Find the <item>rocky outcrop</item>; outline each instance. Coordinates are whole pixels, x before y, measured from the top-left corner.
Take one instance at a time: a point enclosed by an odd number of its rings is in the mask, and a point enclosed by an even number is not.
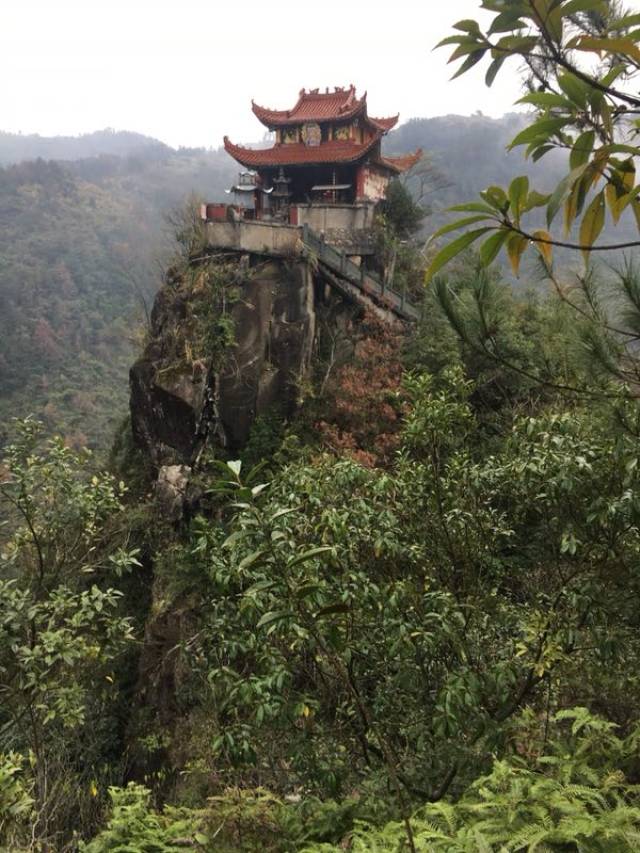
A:
[[[297,405],[299,383],[309,369],[315,334],[314,286],[310,266],[304,262],[287,263],[271,261],[264,264],[248,282],[233,310],[235,324],[235,344],[229,353],[219,377],[219,417],[229,445],[240,448],[248,439],[251,426],[257,415],[264,413],[276,404],[285,416],[293,413]]]
[[[306,260],[287,261],[280,259],[260,263],[245,275],[231,307],[213,311],[209,302],[214,299],[203,282],[189,274],[166,284],[158,294],[151,317],[150,340],[142,356],[130,371],[132,429],[137,444],[144,449],[156,467],[193,464],[206,441],[211,440],[235,449],[246,443],[254,418],[276,404],[285,416],[293,412],[297,403],[299,383],[309,368],[315,335],[314,281],[311,266]],[[232,340],[222,355],[211,356],[201,339],[213,337],[222,310],[226,310],[233,327]]]
[[[183,517],[189,483],[192,468],[182,465],[169,465],[160,467],[155,487],[155,497],[163,517],[172,522],[177,522]]]

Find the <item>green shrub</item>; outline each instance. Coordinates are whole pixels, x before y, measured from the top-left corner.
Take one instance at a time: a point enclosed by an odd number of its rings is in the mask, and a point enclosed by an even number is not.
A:
[[[7,844],[7,848],[1,849],[16,849],[16,837],[32,810],[33,800],[22,778],[23,757],[15,753],[9,753],[0,755],[0,844]]]
[[[186,810],[168,808],[162,812],[153,811],[150,807],[151,791],[140,785],[131,782],[125,789],[111,788],[109,793],[112,803],[111,815],[106,828],[91,842],[80,847],[84,853],[147,853],[170,853],[190,847],[197,849],[208,843],[207,836],[201,832],[197,813]]]

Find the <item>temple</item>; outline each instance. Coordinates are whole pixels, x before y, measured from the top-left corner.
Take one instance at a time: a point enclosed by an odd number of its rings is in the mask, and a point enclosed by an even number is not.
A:
[[[225,136],[224,149],[243,167],[234,186],[227,190],[231,203],[202,204],[202,214],[207,251],[243,257],[250,267],[279,263],[279,258],[294,266],[305,285],[305,301],[318,307],[323,301],[325,292],[337,293],[342,300],[358,303],[389,322],[415,321],[419,310],[394,288],[393,273],[381,268],[376,252],[375,212],[392,179],[415,165],[422,156],[422,151],[396,158],[382,154],[382,139],[396,124],[399,117],[375,118],[368,116],[366,93],[359,98],[353,86],[331,90],[302,90],[291,110],[271,110],[253,103],[253,113],[275,137],[270,148],[251,148],[235,145]]]
[[[244,217],[298,225],[307,222],[311,227],[366,228],[372,224],[373,209],[384,196],[389,180],[413,166],[420,159],[421,151],[402,157],[383,156],[381,149],[382,138],[397,124],[398,117],[374,118],[368,115],[366,93],[359,98],[354,87],[321,91],[301,89],[296,105],[291,110],[273,110],[251,103],[254,114],[275,136],[273,147],[262,149],[241,147],[224,138],[225,150],[248,171],[241,173],[238,182],[230,191],[239,200],[250,199],[250,204],[244,207]]]

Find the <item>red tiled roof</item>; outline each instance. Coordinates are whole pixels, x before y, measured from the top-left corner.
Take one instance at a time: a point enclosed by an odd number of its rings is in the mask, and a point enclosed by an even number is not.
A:
[[[399,114],[394,115],[396,116],[385,118],[378,118],[368,117],[368,121],[386,132],[392,129],[397,123],[399,119]]]
[[[359,100],[356,96],[356,88],[352,85],[348,89],[338,87],[332,92],[327,91],[322,93],[317,89],[307,92],[304,88],[300,91],[297,103],[291,110],[274,110],[262,107],[252,101],[252,110],[259,120],[268,127],[272,127],[309,121],[321,121],[335,119],[349,119],[366,109],[366,92]]]
[[[345,163],[356,162],[371,150],[380,139],[381,133],[362,145],[351,141],[341,141],[335,140],[324,142],[317,146],[309,146],[303,143],[278,144],[268,149],[250,149],[235,145],[225,136],[224,141],[225,150],[235,159],[246,167],[286,166],[327,163]]]
[[[377,162],[381,165],[385,166],[399,173],[407,171],[415,165],[421,158],[423,154],[422,149],[417,149],[414,153],[395,157],[380,157]]]

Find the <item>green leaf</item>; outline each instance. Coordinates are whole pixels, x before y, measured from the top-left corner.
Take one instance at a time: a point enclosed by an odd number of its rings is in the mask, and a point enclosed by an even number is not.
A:
[[[296,598],[301,600],[319,591],[322,588],[317,584],[306,584],[297,590],[295,593]]]
[[[555,93],[547,92],[534,92],[526,95],[518,100],[517,103],[524,104],[531,104],[538,107],[549,108],[557,107],[561,108],[565,108],[569,107],[569,101],[563,96]]]
[[[614,144],[602,146],[597,150],[605,154],[625,153],[635,157],[638,156],[639,151],[638,147],[621,143],[614,143]]]
[[[284,619],[291,618],[294,614],[289,611],[284,611],[272,611],[265,613],[257,623],[258,628],[273,624]]]
[[[517,11],[506,11],[497,15],[494,19],[488,31],[488,35],[492,35],[498,33],[508,32],[521,29],[525,26],[523,21],[521,20],[520,15]]]
[[[557,76],[557,81],[560,87],[574,104],[581,108],[586,106],[589,87],[583,82],[569,72]]]
[[[610,86],[620,76],[627,72],[626,64],[620,63],[615,65],[601,78],[599,82],[606,87]]]
[[[276,581],[272,580],[264,580],[258,582],[245,591],[245,596],[251,596],[257,593],[269,590],[276,586]]]
[[[591,155],[595,141],[595,132],[591,130],[585,132],[578,137],[574,143],[570,155],[570,165],[571,169],[575,169],[587,163]]]
[[[290,508],[283,508],[277,511],[269,518],[269,522],[272,523],[277,520],[283,517],[294,513],[299,511],[300,507],[292,507]]]
[[[457,35],[453,35],[443,39],[435,45],[434,49],[451,44],[459,44],[466,40],[467,36]]]
[[[242,560],[238,565],[238,571],[241,571],[253,565],[264,557],[268,552],[266,549],[261,549],[251,553],[244,558]]]
[[[537,148],[532,154],[531,158],[534,163],[541,159],[547,153],[555,148],[555,146],[550,144],[551,145],[543,145]]]
[[[569,118],[543,118],[538,120],[518,134],[507,147],[512,150],[516,146],[528,144],[536,141],[545,142],[569,122]]]
[[[563,36],[563,19],[562,11],[559,7],[554,8],[553,2],[545,18],[545,29],[552,39],[556,41],[559,46],[561,44]]]
[[[633,27],[640,26],[640,13],[626,15],[611,22],[610,27],[611,30],[618,30]]]
[[[547,226],[549,227],[569,194],[574,184],[584,173],[587,166],[583,165],[573,170],[560,181],[553,193],[549,201],[547,209]]]
[[[496,257],[511,233],[508,229],[503,229],[493,234],[484,241],[480,248],[479,254],[481,262],[483,266],[489,266]]]
[[[290,568],[308,561],[318,556],[332,551],[331,546],[322,546],[313,548],[302,553],[291,559],[287,564],[288,568]]]
[[[572,226],[576,218],[581,212],[585,202],[589,187],[589,182],[586,176],[582,176],[573,186],[565,202],[565,208],[564,227],[565,235],[569,235]]]
[[[453,29],[455,29],[470,33],[480,33],[480,29],[479,25],[475,20],[471,19],[465,19],[459,21],[453,25]]]
[[[448,60],[448,64],[456,60],[478,51],[477,41],[468,38],[461,43],[451,55]]]
[[[607,11],[607,4],[602,0],[570,0],[562,7],[562,11],[565,16],[572,15],[581,12],[587,12],[589,11],[603,13]]]
[[[498,186],[492,185],[480,193],[481,197],[497,211],[503,214],[508,208],[509,204],[509,200],[504,190]]]
[[[487,87],[491,87],[498,73],[506,58],[506,56],[502,56],[497,58],[493,60],[488,69],[485,78],[485,83]]]
[[[438,252],[432,262],[425,275],[425,282],[430,281],[433,276],[452,259],[463,251],[475,241],[484,234],[493,229],[489,227],[485,227],[467,233],[462,235]]]
[[[479,221],[484,221],[489,217],[486,215],[479,214],[472,216],[463,218],[443,226],[434,233],[430,239],[434,240],[441,236],[468,225],[473,224]],[[495,212],[491,210],[491,215],[495,217]]]
[[[533,189],[528,195],[526,200],[522,208],[522,212],[528,212],[535,208],[547,205],[550,199],[550,194],[543,194]]]
[[[517,225],[519,223],[520,213],[527,197],[529,190],[529,180],[527,176],[518,176],[510,183],[509,191],[510,211]]]
[[[513,54],[525,54],[538,45],[538,38],[534,36],[505,36],[497,42],[497,47],[500,53],[497,55],[502,55],[504,51]]]
[[[465,73],[482,59],[487,49],[488,48],[481,48],[470,54],[468,57],[458,70],[450,79],[453,80]]]

